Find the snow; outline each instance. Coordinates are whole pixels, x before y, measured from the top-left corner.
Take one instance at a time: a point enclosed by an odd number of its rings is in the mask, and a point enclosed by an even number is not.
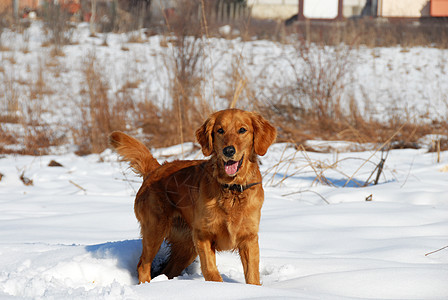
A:
[[[204,282],[197,260],[180,277],[170,280],[161,275],[148,284],[138,285],[136,267],[141,250],[138,225],[133,213],[133,198],[142,181],[109,150],[101,154],[82,157],[71,154],[35,157],[7,155],[0,159],[0,170],[4,176],[0,182],[0,298],[91,298],[162,299],[171,298],[194,299],[250,299],[254,298],[309,299],[443,299],[448,297],[448,249],[428,254],[447,245],[448,241],[448,174],[439,170],[448,163],[448,152],[442,152],[442,164],[436,164],[434,154],[418,150],[393,150],[389,153],[379,185],[363,187],[345,187],[320,184],[313,179],[311,163],[335,163],[335,153],[302,153],[286,144],[274,144],[262,161],[262,171],[264,175],[265,197],[260,228],[260,269],[263,285],[259,287],[245,285],[242,267],[237,253],[221,252],[217,257],[218,267],[225,283]],[[323,173],[334,182],[345,182],[344,174],[353,174],[359,167],[360,159],[369,159],[373,152],[338,153],[337,165]],[[376,166],[367,163],[354,177],[362,183]],[[167,153],[179,154],[179,146],[154,151],[162,161]],[[290,164],[301,165],[309,161],[297,174],[284,178],[281,174],[289,167],[289,174],[296,171]],[[185,145],[187,159],[201,157],[199,148],[193,151]],[[26,186],[18,179],[22,173],[34,182],[32,186]],[[156,260],[162,261],[169,251],[164,244]],[[61,163],[64,167],[48,167],[51,159]],[[378,163],[380,156],[377,152],[371,160]],[[294,160],[279,160],[282,154]],[[370,194],[372,201],[365,201]]]
[[[260,270],[263,286],[246,285],[238,253],[222,252],[217,255],[217,265],[225,283],[204,282],[198,259],[180,276],[171,280],[161,275],[148,284],[138,285],[136,267],[141,251],[139,227],[133,212],[133,199],[142,181],[111,151],[82,157],[73,154],[70,147],[40,157],[9,155],[0,156],[0,265],[0,299],[288,299],[448,299],[448,226],[448,151],[441,152],[441,162],[437,164],[437,154],[421,149],[392,150],[388,153],[372,151],[376,146],[340,141],[307,141],[308,146],[328,153],[304,152],[287,143],[275,143],[261,160],[265,198],[260,227]],[[380,119],[386,119],[392,107],[428,120],[446,117],[448,81],[445,49],[419,48],[397,48],[354,49],[356,62],[348,90]],[[168,75],[157,71],[162,63],[160,37],[151,37],[145,44],[127,44],[127,35],[111,34],[107,36],[108,47],[100,46],[102,39],[89,38],[87,27],[82,24],[75,33],[77,44],[64,47],[65,56],[55,58],[63,67],[58,76],[45,74],[54,93],[45,96],[47,122],[62,127],[78,121],[73,109],[82,100],[79,91],[82,81],[80,63],[89,53],[96,55],[108,74],[112,92],[117,92],[127,79],[137,78],[143,80],[133,94],[136,99],[145,94],[164,105],[169,97],[166,88]],[[223,104],[214,97],[213,89],[224,90],[233,56],[240,55],[250,83],[261,99],[275,96],[276,88],[291,84],[294,47],[266,41],[242,42],[238,40],[211,39],[207,50],[214,78],[223,78],[222,85],[205,86],[217,110]],[[4,81],[12,76],[25,82],[35,75],[41,60],[46,62],[48,50],[40,46],[45,39],[37,24],[32,24],[27,41],[9,31],[2,35],[3,43],[15,49],[15,53],[1,52]],[[203,158],[200,149],[192,142],[163,149],[151,149],[158,160]],[[377,186],[370,183],[376,176],[374,170],[382,158],[387,158]],[[154,262],[160,264],[170,251],[164,244]],[[26,187],[20,179],[22,174],[34,183]],[[61,163],[63,167],[48,167],[51,159]],[[32,50],[26,54],[18,50],[25,44]],[[428,145],[435,136],[428,136],[421,145]],[[14,65],[7,59],[11,54],[16,58]],[[367,106],[363,94],[373,102]],[[120,50],[124,44],[130,51]]]
[[[78,126],[83,117],[81,109],[74,109],[85,103],[86,79],[84,74],[87,62],[95,61],[97,70],[109,88],[110,99],[116,99],[127,83],[138,83],[138,87],[126,91],[135,102],[150,100],[161,106],[169,105],[171,97],[168,91],[171,73],[166,70],[171,63],[173,46],[160,36],[145,37],[141,32],[126,34],[98,34],[97,38],[89,35],[88,24],[80,24],[72,33],[72,44],[63,47],[64,56],[50,56],[52,47],[41,47],[48,38],[39,22],[33,22],[23,35],[5,29],[0,38],[3,46],[12,50],[0,52],[0,60],[4,71],[0,73],[0,87],[5,89],[7,96],[15,91],[19,96],[20,107],[33,107],[38,102],[42,120],[55,128],[60,135],[70,137],[69,131]],[[389,119],[401,114],[405,120],[411,121],[416,119],[429,121],[445,118],[448,113],[448,75],[448,50],[422,47],[408,48],[399,47],[383,48],[368,48],[361,46],[350,50],[344,66],[347,70],[344,77],[341,103],[347,104],[351,97],[355,99],[365,118]],[[253,97],[268,103],[278,102],[285,92],[294,88],[303,76],[303,64],[294,45],[261,40],[243,42],[239,39],[211,38],[205,42],[204,57],[197,65],[198,76],[212,79],[202,83],[201,92],[213,109],[217,110],[229,106],[225,96],[234,81],[232,74],[234,67],[244,77],[248,88],[253,92]],[[334,61],[345,52],[342,46],[339,51],[323,50],[311,47],[311,57],[316,56],[322,65],[316,67],[340,68]],[[41,101],[29,102],[26,97],[38,79],[38,74],[42,74],[48,91],[42,97]],[[131,35],[141,34],[144,43],[128,43]],[[243,108],[247,105],[243,92],[238,103]],[[7,99],[2,99],[0,110],[7,110]],[[103,46],[105,40],[108,46]]]

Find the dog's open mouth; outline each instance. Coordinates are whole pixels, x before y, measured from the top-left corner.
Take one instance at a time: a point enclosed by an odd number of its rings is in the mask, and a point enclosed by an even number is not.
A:
[[[232,176],[236,174],[239,170],[241,167],[243,161],[244,155],[243,156],[241,159],[242,160],[236,161],[230,160],[226,162],[224,162],[224,168],[227,175]]]

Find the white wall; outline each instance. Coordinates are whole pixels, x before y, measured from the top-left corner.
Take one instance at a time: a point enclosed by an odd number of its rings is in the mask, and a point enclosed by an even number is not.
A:
[[[429,0],[380,0],[378,7],[378,15],[385,17],[414,17],[429,16]]]
[[[304,16],[307,18],[333,19],[337,17],[338,13],[338,0],[304,0]]]
[[[279,19],[286,19],[298,13],[298,0],[248,0],[247,3],[252,9],[252,16],[256,18],[260,18]]]

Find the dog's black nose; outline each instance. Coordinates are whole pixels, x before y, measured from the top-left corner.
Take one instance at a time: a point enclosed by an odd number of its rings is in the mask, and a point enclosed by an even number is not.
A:
[[[225,156],[230,158],[231,157],[235,154],[236,150],[235,150],[234,146],[228,146],[223,149],[223,153]]]

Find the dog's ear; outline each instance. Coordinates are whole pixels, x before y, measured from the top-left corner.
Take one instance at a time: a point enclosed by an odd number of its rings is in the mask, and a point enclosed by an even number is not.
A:
[[[271,124],[260,115],[256,113],[252,113],[252,119],[254,130],[254,149],[255,153],[261,156],[265,155],[270,145],[275,141],[277,134],[276,128],[271,125]]]
[[[204,156],[208,156],[212,154],[214,149],[213,148],[213,129],[216,117],[214,113],[205,121],[201,127],[196,130],[196,138],[201,146]]]

